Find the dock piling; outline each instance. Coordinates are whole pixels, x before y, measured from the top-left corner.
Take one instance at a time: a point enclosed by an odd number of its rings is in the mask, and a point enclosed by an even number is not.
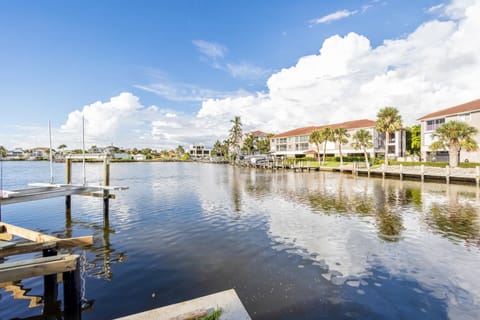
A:
[[[65,183],[67,184],[71,184],[72,176],[72,159],[68,158],[66,158],[65,161],[66,172],[65,173]],[[70,212],[71,206],[71,195],[67,195],[65,198],[65,203],[67,212]]]
[[[44,313],[48,314],[52,314],[57,308],[58,289],[57,276],[56,274],[44,275]],[[42,253],[43,257],[57,256],[57,250],[53,248],[48,249],[44,249]]]
[[[446,183],[449,184],[450,180],[450,168],[448,164],[445,168],[446,170],[446,174],[445,172],[446,178]]]
[[[64,318],[67,319],[77,320],[81,320],[81,290],[80,283],[79,262],[77,258],[75,261],[76,267],[71,271],[63,272],[64,290]]]
[[[109,157],[105,156],[103,164],[104,168],[103,185],[104,186],[109,186],[110,182],[110,164]],[[109,190],[105,189],[103,191],[103,200],[104,216],[104,220],[108,220],[109,210]]]

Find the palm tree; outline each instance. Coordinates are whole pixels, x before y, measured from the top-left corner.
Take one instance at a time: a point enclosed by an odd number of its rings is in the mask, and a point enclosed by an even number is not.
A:
[[[327,143],[330,141],[333,141],[333,137],[334,137],[332,128],[327,127],[323,127],[325,128],[320,129],[321,137],[322,137],[321,141],[323,142],[324,146],[323,154],[322,165],[324,165],[325,164],[326,150]]]
[[[377,115],[376,130],[380,133],[385,133],[385,158],[384,162],[388,167],[388,147],[390,136],[390,134],[394,134],[398,130],[402,129],[402,121],[401,116],[398,111],[395,107],[385,107],[379,111]]]
[[[360,129],[352,136],[353,140],[352,145],[355,150],[359,150],[362,149],[364,153],[365,161],[367,169],[369,168],[369,163],[368,159],[367,148],[371,148],[373,147],[372,136],[369,131],[368,131],[364,129]]]
[[[175,150],[175,152],[177,156],[177,157],[181,157],[185,152],[185,148],[184,150],[183,146],[179,145]]]
[[[8,151],[2,146],[0,146],[0,158],[3,157],[5,157]]]
[[[315,130],[311,132],[309,136],[309,143],[315,144],[317,149],[317,158],[320,165],[320,146],[323,142],[322,138],[323,140],[322,134],[320,130]]]
[[[451,167],[457,167],[459,162],[459,155],[462,148],[463,148],[467,151],[474,151],[478,149],[478,145],[472,136],[478,133],[478,130],[464,122],[453,120],[443,124],[437,128],[434,135],[437,139],[430,147],[431,150],[447,149],[449,152],[449,163]]]
[[[334,142],[338,143],[339,152],[340,158],[340,162],[341,166],[343,163],[343,159],[342,150],[341,146],[348,143],[348,137],[350,137],[350,133],[349,135],[347,128],[335,128],[333,131],[333,138]]]
[[[257,146],[257,137],[251,134],[249,134],[245,139],[243,143],[242,151],[246,152],[248,154],[253,154]]]
[[[234,158],[239,152],[239,147],[240,141],[242,137],[242,125],[241,121],[240,116],[235,116],[233,120],[230,121],[234,124],[230,130],[230,134],[229,139],[230,143],[233,147]]]
[[[60,151],[61,155],[63,155],[63,150],[68,147],[66,146],[68,145],[62,144],[58,146],[58,148]]]

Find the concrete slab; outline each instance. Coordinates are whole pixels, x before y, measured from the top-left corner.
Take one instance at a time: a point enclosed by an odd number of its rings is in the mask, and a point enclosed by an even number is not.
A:
[[[221,307],[222,313],[219,319],[238,320],[251,320],[250,317],[239,298],[234,289],[228,290],[183,302],[136,314],[116,319],[119,320],[133,320],[156,319],[188,319],[188,315],[194,313],[199,310],[215,310]]]

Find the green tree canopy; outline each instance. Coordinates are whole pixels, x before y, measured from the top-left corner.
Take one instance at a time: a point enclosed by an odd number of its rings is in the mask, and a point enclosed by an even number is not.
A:
[[[448,150],[449,154],[449,165],[452,167],[458,167],[460,152],[462,148],[467,151],[474,151],[478,149],[478,144],[472,137],[479,132],[476,128],[471,126],[464,122],[453,120],[445,123],[438,127],[433,137],[437,140],[430,146],[430,150]]]
[[[258,137],[255,136],[251,134],[250,134],[244,139],[243,144],[242,151],[246,153],[247,154],[253,154],[255,150],[257,147]]]
[[[268,134],[266,139],[258,139],[257,142],[257,147],[260,154],[264,154],[270,152],[270,139],[275,135],[273,134]]]
[[[352,138],[353,139],[352,144],[353,148],[356,150],[363,150],[366,164],[367,168],[369,168],[368,156],[367,152],[367,148],[371,148],[373,147],[372,136],[370,132],[364,129],[359,129],[361,130],[356,131]]]
[[[338,145],[338,146],[340,158],[340,163],[343,164],[342,145],[344,145],[348,143],[348,139],[350,136],[347,129],[345,128],[335,128],[333,131],[333,141],[339,144]]]
[[[179,145],[175,150],[175,152],[178,157],[182,156],[185,152],[185,150],[183,146]]]
[[[385,165],[388,165],[388,146],[391,134],[393,134],[398,130],[402,129],[402,120],[401,116],[398,111],[395,107],[385,107],[379,111],[377,115],[376,130],[380,133],[385,133]]]
[[[315,144],[317,152],[318,161],[320,162],[320,145],[324,142],[322,132],[319,130],[315,130],[311,132],[309,136],[309,143],[314,144]]]
[[[419,155],[420,154],[421,146],[421,126],[419,125],[413,125],[410,130],[411,134],[410,152],[413,154]]]
[[[324,147],[323,151],[323,155],[322,164],[325,164],[326,151],[326,147],[328,142],[334,142],[334,130],[329,127],[324,127],[320,129],[321,139],[321,140],[323,143]]]
[[[0,147],[0,155],[1,157],[5,157],[7,153],[7,151],[5,147],[1,146]]]

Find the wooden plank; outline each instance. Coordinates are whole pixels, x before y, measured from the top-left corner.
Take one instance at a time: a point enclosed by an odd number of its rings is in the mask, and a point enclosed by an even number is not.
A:
[[[7,249],[12,247],[16,245],[15,244],[14,242],[3,241],[0,241],[0,250]]]
[[[88,236],[74,238],[62,239],[58,239],[54,241],[42,242],[23,243],[19,243],[7,248],[1,248],[0,253],[0,257],[4,257],[14,255],[29,253],[46,249],[58,248],[56,249],[64,248],[68,248],[76,246],[89,246],[93,244],[93,236]]]
[[[4,232],[5,233],[0,233],[0,240],[8,241],[12,240],[14,236],[12,234]]]
[[[103,191],[97,191],[93,192],[83,192],[78,195],[85,196],[90,196],[100,198],[104,198],[104,196]],[[117,197],[113,194],[109,194],[108,197],[110,199],[114,199]]]
[[[41,276],[65,272],[76,270],[78,255],[58,255],[60,256],[45,257],[10,263],[6,263],[0,264],[0,283],[3,282],[14,281],[32,277]]]
[[[40,242],[55,241],[59,239],[55,237],[47,235],[34,231],[16,226],[2,222],[0,222],[0,226],[4,226],[8,232],[17,236],[27,239],[31,241]]]

